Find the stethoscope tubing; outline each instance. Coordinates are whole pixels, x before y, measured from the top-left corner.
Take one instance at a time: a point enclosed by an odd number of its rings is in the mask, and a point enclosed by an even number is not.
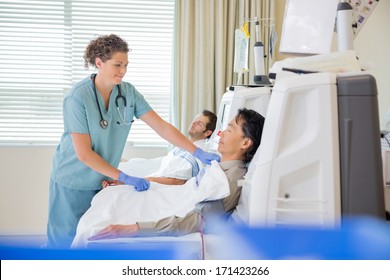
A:
[[[117,85],[118,89],[118,94],[115,99],[115,104],[122,123],[118,122],[116,122],[120,125],[130,125],[132,122],[127,123],[125,119],[127,112],[127,102],[126,97],[122,95],[120,86],[119,84]],[[97,105],[99,111],[100,117],[99,125],[104,129],[108,126],[108,121],[103,118],[102,110],[101,109],[98,99],[95,82],[96,74],[92,74],[91,78],[93,82],[93,89]],[[123,117],[119,109],[119,99],[123,99],[124,107],[124,114]]]

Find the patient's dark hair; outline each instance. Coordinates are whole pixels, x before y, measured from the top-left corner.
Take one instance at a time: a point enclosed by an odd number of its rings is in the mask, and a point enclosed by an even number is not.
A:
[[[212,112],[208,110],[203,110],[202,114],[204,115],[202,116],[208,117],[209,121],[206,126],[206,131],[209,130],[211,130],[213,133],[216,127],[217,117],[213,112]],[[211,134],[210,135],[206,138],[210,138]]]
[[[244,162],[249,163],[254,156],[260,144],[264,125],[265,119],[262,115],[255,111],[250,109],[243,108],[238,110],[238,112],[235,118],[236,123],[240,125],[245,136],[251,139],[253,143],[251,147],[249,148],[244,156]]]

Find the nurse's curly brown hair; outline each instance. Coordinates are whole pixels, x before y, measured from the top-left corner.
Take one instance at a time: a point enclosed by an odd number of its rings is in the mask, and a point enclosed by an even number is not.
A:
[[[102,35],[90,41],[90,42],[85,51],[83,56],[85,65],[85,69],[89,69],[89,65],[96,67],[95,62],[96,58],[100,58],[104,62],[112,58],[113,54],[119,52],[128,53],[130,50],[126,41],[122,39],[118,36],[114,34],[108,35]]]

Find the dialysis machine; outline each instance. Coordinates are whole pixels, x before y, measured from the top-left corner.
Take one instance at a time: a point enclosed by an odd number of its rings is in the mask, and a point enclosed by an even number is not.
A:
[[[385,215],[378,107],[376,81],[372,76],[364,72],[354,72],[341,74],[325,73],[296,74],[292,73],[283,78],[278,79],[272,88],[272,95],[270,87],[255,87],[233,86],[224,94],[218,112],[218,120],[217,127],[211,139],[211,150],[215,150],[219,139],[218,132],[223,130],[241,107],[252,108],[266,117],[261,144],[249,167],[244,183],[241,197],[245,200],[244,219],[251,226],[265,225],[270,226],[310,225],[321,226],[335,226],[339,224],[342,217],[367,215],[384,219]]]
[[[341,71],[317,70],[311,71],[290,67],[277,73],[273,87],[264,87],[251,88],[239,86],[233,87],[223,96],[218,113],[219,122],[215,134],[224,128],[240,107],[245,107],[256,110],[265,116],[265,123],[260,147],[249,165],[240,200],[244,200],[244,219],[250,225],[261,225],[278,226],[299,225],[333,226],[341,224],[343,217],[356,216],[372,216],[382,219],[386,217],[384,198],[377,89],[375,78],[358,68],[353,70]],[[351,37],[340,31],[342,24],[346,25],[345,29],[351,32],[352,26],[350,14],[352,9],[342,0],[338,8],[339,46],[341,41],[350,41]],[[317,11],[317,4],[309,0],[295,3],[291,0],[291,5],[301,4],[303,13],[309,4]],[[212,147],[216,147],[218,140],[217,135],[213,135]],[[318,57],[308,61],[318,67]],[[345,62],[335,59],[343,68]],[[329,61],[325,61],[323,65],[329,67]]]
[[[299,70],[294,73],[282,71],[277,75],[268,107],[261,145],[249,168],[241,196],[249,200],[247,212],[249,225],[260,225],[281,226],[302,224],[323,226],[340,224],[345,216],[370,216],[385,219],[386,215],[384,197],[377,90],[375,78],[366,72],[358,70],[339,73],[325,70],[301,71],[307,69],[288,69]],[[337,26],[339,51],[352,50],[352,7],[345,1],[340,1],[336,11],[330,9],[330,13],[337,13]],[[299,2],[290,0],[290,4],[296,8],[299,3],[301,10],[304,14],[309,6],[318,12],[318,7],[309,0]],[[332,30],[332,20],[326,28]],[[331,2],[321,4],[329,8]],[[320,26],[323,20],[315,18]],[[286,8],[286,12],[297,11]],[[334,0],[333,7],[338,5]],[[315,41],[308,39],[308,43]]]
[[[267,112],[261,145],[250,166],[247,175],[251,180],[245,180],[242,192],[249,192],[248,221],[250,225],[289,226],[301,224],[321,226],[338,225],[342,217],[362,215],[374,216],[382,219],[385,217],[380,145],[380,138],[376,83],[373,77],[363,72],[349,74],[319,73],[296,75],[279,80],[274,85]]]

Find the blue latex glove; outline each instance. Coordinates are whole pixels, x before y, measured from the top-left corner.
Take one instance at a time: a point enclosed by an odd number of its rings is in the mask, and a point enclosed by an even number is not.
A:
[[[118,180],[128,185],[133,185],[137,191],[143,191],[148,190],[150,186],[150,182],[149,181],[142,178],[130,176],[126,174],[121,171],[119,176]]]
[[[193,155],[197,158],[203,163],[206,164],[210,164],[211,162],[211,161],[215,160],[219,162],[220,160],[220,156],[216,154],[212,153],[209,153],[204,151],[200,148],[197,148],[194,153]]]

